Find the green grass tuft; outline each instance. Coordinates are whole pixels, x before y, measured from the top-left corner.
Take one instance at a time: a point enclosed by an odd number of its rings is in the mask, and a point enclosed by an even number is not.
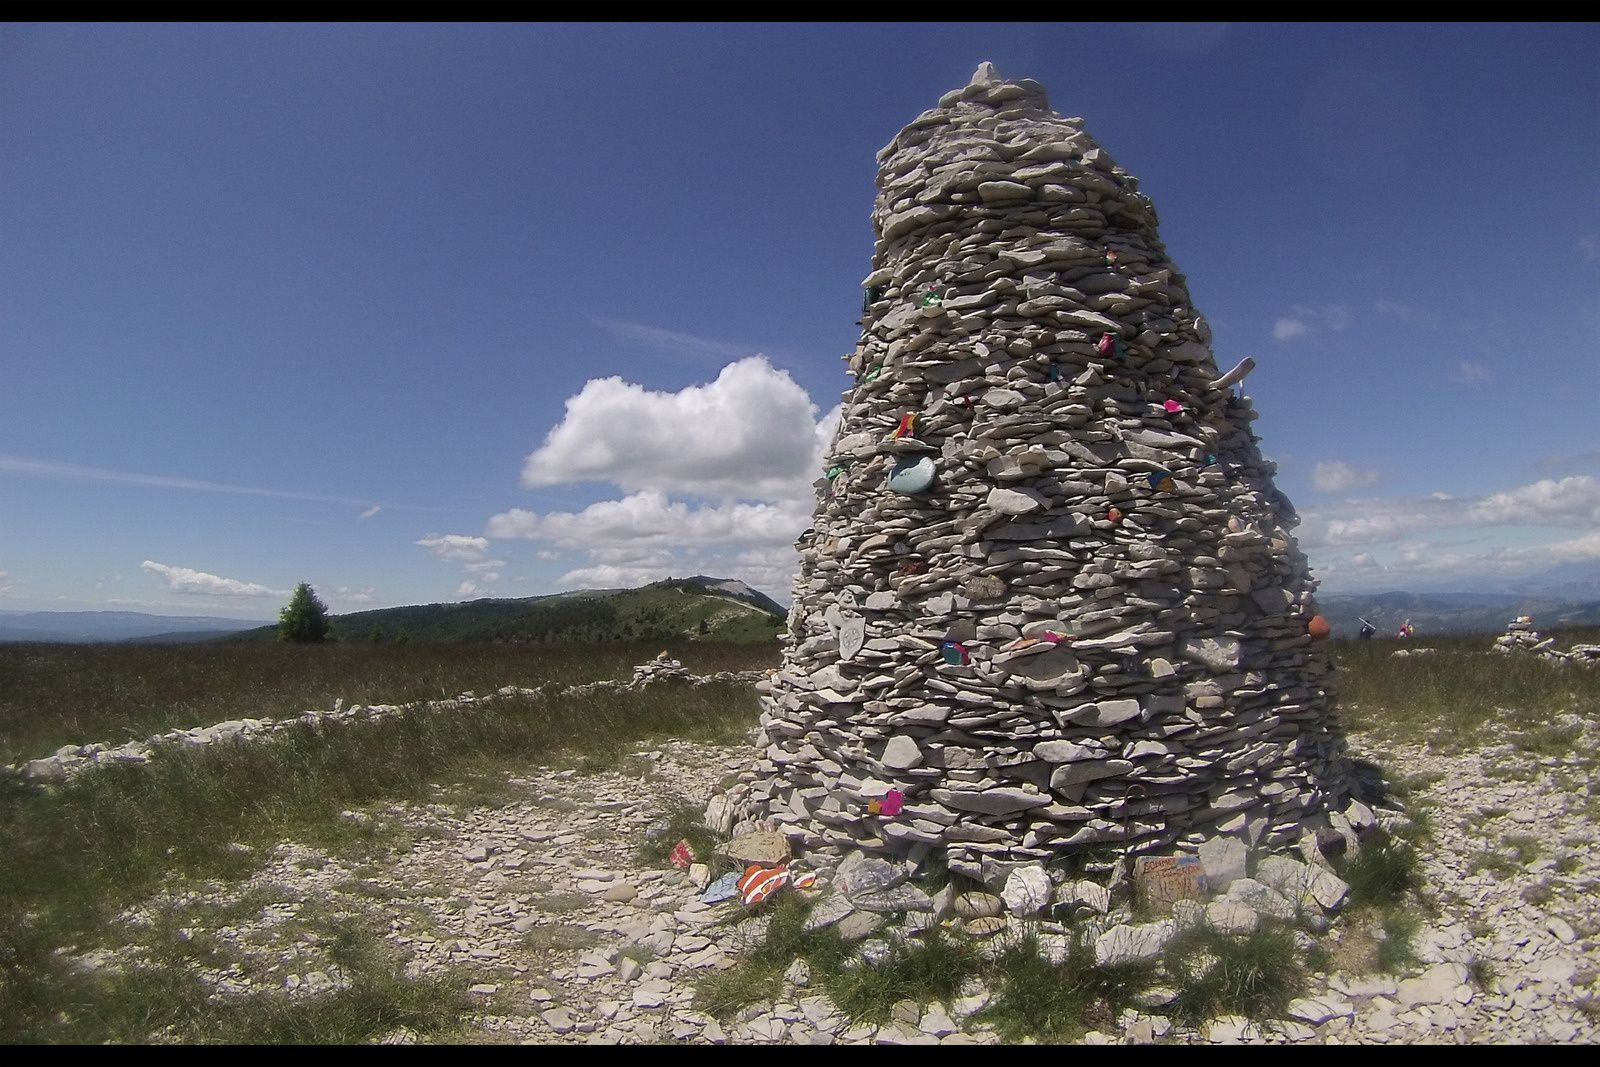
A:
[[[982,969],[983,960],[972,940],[933,926],[916,939],[904,939],[891,934],[888,957],[875,965],[861,961],[848,966],[831,957],[809,962],[815,973],[822,971],[822,984],[833,1001],[852,1022],[880,1025],[888,1021],[892,1006],[903,999],[920,1003],[955,1000],[963,983]]]
[[[1187,1026],[1197,1026],[1221,1014],[1238,1015],[1257,1021],[1282,1017],[1291,1001],[1302,993],[1306,971],[1291,927],[1275,923],[1264,923],[1248,935],[1230,936],[1201,925],[1179,933],[1168,946],[1162,961],[1179,994],[1170,1009],[1174,1019]]]
[[[1394,908],[1383,915],[1382,926],[1385,936],[1379,943],[1377,965],[1380,972],[1388,974],[1402,974],[1414,968],[1419,962],[1415,947],[1415,938],[1420,927],[1420,921],[1414,913]]]
[[[1354,908],[1369,907],[1388,908],[1401,902],[1422,884],[1416,850],[1409,842],[1380,831],[1373,832],[1355,857],[1336,861],[1337,874],[1350,886],[1348,906]]]
[[[1092,945],[1087,938],[1074,939],[1065,962],[1059,966],[1041,957],[1038,937],[1029,933],[1007,946],[995,961],[989,979],[997,986],[994,998],[978,1018],[993,1025],[1004,1038],[1011,1042],[1029,1036],[1050,1043],[1077,1041],[1090,1028],[1109,1027],[1120,1010],[1131,1005],[1135,995],[1153,981],[1157,969],[1154,963],[1101,966],[1095,963]]]

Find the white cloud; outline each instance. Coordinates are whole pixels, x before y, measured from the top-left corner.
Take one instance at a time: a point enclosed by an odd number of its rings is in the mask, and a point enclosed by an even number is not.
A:
[[[817,475],[821,449],[816,405],[787,372],[773,368],[764,356],[754,356],[727,365],[713,382],[672,392],[651,391],[617,377],[589,380],[578,394],[567,401],[564,417],[523,465],[522,484],[531,487],[590,481],[609,482],[628,492],[647,490],[721,498],[762,499],[794,496]]]
[[[1509,526],[1572,528],[1600,531],[1600,479],[1587,475],[1535,482],[1511,490],[1474,497],[1460,497],[1438,492],[1419,497],[1387,499],[1375,498],[1342,500],[1336,507],[1306,511],[1296,539],[1304,549],[1391,544],[1399,544],[1405,538],[1451,530]],[[1441,555],[1428,542],[1410,542],[1400,546],[1399,563],[1436,570],[1458,563],[1464,566],[1525,561],[1534,562],[1553,545],[1498,549],[1486,554]],[[1591,542],[1581,537],[1572,541],[1556,542],[1564,553],[1586,553]]]
[[[1584,475],[1554,480],[1546,479],[1511,491],[1492,494],[1467,506],[1464,521],[1478,525],[1511,524],[1545,524],[1565,526],[1600,526],[1600,479]]]
[[[485,537],[453,534],[432,534],[413,543],[426,548],[435,558],[472,562],[483,561],[488,554],[489,542]]]
[[[374,505],[361,513],[358,517],[359,520],[366,520],[371,518],[378,514],[382,509],[380,505]]]
[[[1528,555],[1531,561],[1552,564],[1600,560],[1600,530],[1571,539],[1538,546],[1533,546],[1517,550]]]
[[[791,543],[810,519],[810,505],[791,501],[751,504],[739,503],[692,507],[686,503],[669,501],[662,492],[648,491],[593,504],[580,511],[537,514],[516,508],[489,518],[488,535],[494,538],[521,538],[550,542],[566,548],[602,549],[628,543],[671,546],[740,543]]]
[[[1460,384],[1472,385],[1486,382],[1492,379],[1493,375],[1489,368],[1466,360],[1460,360],[1452,376],[1452,380]]]
[[[470,579],[463,581],[454,593],[455,599],[474,599],[488,596],[487,591]]]
[[[259,597],[284,597],[290,594],[285,590],[275,590],[260,584],[241,581],[183,567],[171,566],[147,560],[141,563],[141,568],[164,579],[169,590],[180,593],[205,595]]]
[[[9,572],[0,570],[0,594],[4,594],[9,592],[15,588],[15,583],[7,579]]]
[[[1374,484],[1379,477],[1376,471],[1354,467],[1340,460],[1315,463],[1313,474],[1313,481],[1317,488],[1324,492],[1341,492]]]
[[[505,560],[493,559],[464,564],[464,571],[475,576],[482,581],[491,583],[498,581],[501,576],[501,570],[507,565]]]
[[[373,587],[356,588],[341,586],[335,591],[333,599],[342,603],[352,605],[365,605],[373,603],[375,599]]]
[[[741,580],[752,587],[767,593],[784,604],[792,599],[792,589],[798,562],[798,554],[792,545],[751,549],[739,554],[727,576]]]
[[[1426,517],[1413,514],[1378,514],[1364,517],[1331,520],[1327,522],[1326,543],[1332,545],[1347,545],[1372,544],[1391,541],[1426,523]]]
[[[637,586],[684,574],[682,569],[675,571],[669,566],[650,565],[632,566],[621,566],[610,564],[600,564],[568,571],[556,580],[562,589],[601,589]]]
[[[485,532],[490,539],[524,539],[542,543],[535,554],[541,561],[575,558],[554,582],[559,588],[625,586],[698,573],[737,578],[774,596],[788,596],[796,563],[793,542],[810,521],[815,500],[813,487],[842,416],[838,404],[824,414],[790,375],[758,356],[728,364],[712,382],[672,392],[651,391],[614,377],[591,380],[567,402],[564,417],[526,461],[522,478],[525,487],[597,480],[615,485],[623,495],[572,511],[535,512],[516,507],[489,517]]]
[[[1308,326],[1301,320],[1289,317],[1281,317],[1276,322],[1273,329],[1273,337],[1279,341],[1286,341],[1304,335],[1309,332]]]

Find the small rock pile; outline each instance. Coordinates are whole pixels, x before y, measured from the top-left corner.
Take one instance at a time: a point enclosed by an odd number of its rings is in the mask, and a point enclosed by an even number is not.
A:
[[[1495,639],[1491,651],[1503,654],[1532,654],[1558,665],[1576,664],[1583,666],[1600,667],[1600,645],[1575,644],[1565,651],[1558,649],[1553,638],[1543,638],[1533,629],[1532,620],[1529,616],[1519,616],[1508,623],[1506,633]]]
[[[669,652],[663,651],[655,660],[635,666],[631,680],[627,684],[627,688],[637,688],[657,682],[672,679],[683,681],[694,681],[694,676],[678,661],[671,658]]]
[[[114,746],[100,742],[63,746],[50,756],[0,767],[0,775],[31,782],[64,782],[97,765],[149,763],[153,750],[162,746],[196,748],[227,741],[251,741],[303,724],[315,725],[356,721],[372,721],[388,718],[417,707],[428,712],[454,711],[509,698],[574,696],[606,691],[639,691],[658,682],[673,680],[698,686],[725,683],[749,684],[766,678],[769,672],[758,670],[694,675],[665,651],[653,661],[635,667],[630,680],[605,680],[568,686],[547,685],[535,688],[505,686],[481,697],[469,691],[451,700],[425,701],[404,705],[386,704],[345,706],[341,697],[327,710],[310,709],[295,717],[278,720],[268,717],[228,720],[209,726],[173,730]]]
[[[811,527],[803,536],[783,667],[763,689],[763,754],[734,800],[744,821],[778,828],[803,849],[897,854],[938,849],[951,869],[998,886],[1012,869],[1107,841],[1191,850],[1219,834],[1286,849],[1348,807],[1348,764],[1334,710],[1330,658],[1312,643],[1329,632],[1312,599],[1315,583],[1289,529],[1298,521],[1248,428],[1256,413],[1232,388],[1254,363],[1218,375],[1207,328],[1157,236],[1154,204],[1075,120],[1054,114],[1037,82],[1001,80],[987,63],[880,151],[875,253],[853,372]],[[894,790],[906,798],[899,816],[876,817],[870,803]]]
[[[1508,623],[1506,633],[1494,640],[1493,651],[1505,654],[1520,652],[1543,654],[1556,651],[1554,639],[1543,638],[1533,629],[1532,620],[1529,616],[1519,616]]]

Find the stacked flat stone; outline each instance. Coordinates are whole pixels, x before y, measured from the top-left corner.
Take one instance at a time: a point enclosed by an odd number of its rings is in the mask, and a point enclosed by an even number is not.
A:
[[[1503,654],[1532,654],[1558,665],[1573,664],[1584,666],[1600,667],[1600,645],[1575,644],[1565,651],[1558,649],[1554,638],[1543,638],[1533,629],[1531,617],[1521,616],[1508,623],[1506,632],[1493,642],[1492,651]]]
[[[1051,111],[1036,81],[1003,81],[984,63],[969,84],[911,123],[879,155],[875,253],[853,374],[811,529],[804,533],[782,668],[763,690],[762,757],[735,804],[745,821],[779,827],[800,850],[944,853],[951,868],[990,881],[1021,865],[1102,843],[1190,848],[1221,833],[1286,847],[1348,805],[1348,766],[1330,687],[1331,661],[1308,637],[1315,584],[1289,530],[1297,520],[1249,430],[1253,406],[1230,389],[1243,373],[1217,374],[1207,328],[1158,238],[1153,203],[1080,125]],[[874,814],[870,804],[898,789],[905,801],[898,815]]]
[[[1555,644],[1554,639],[1544,639],[1533,629],[1532,620],[1526,616],[1522,616],[1508,622],[1506,633],[1496,639],[1492,647],[1493,651],[1504,654],[1519,652],[1526,652],[1538,654],[1554,650]]]

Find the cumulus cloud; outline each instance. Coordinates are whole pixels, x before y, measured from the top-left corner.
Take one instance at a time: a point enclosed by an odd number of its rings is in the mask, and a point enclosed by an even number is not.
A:
[[[344,604],[355,605],[367,605],[373,603],[375,599],[373,587],[356,588],[341,586],[335,591],[333,599]]]
[[[670,566],[597,564],[593,566],[575,569],[567,572],[556,580],[563,589],[600,589],[633,587],[677,576]]]
[[[453,534],[432,534],[414,543],[427,549],[436,558],[469,562],[478,562],[484,560],[489,551],[489,542],[485,537]]]
[[[147,560],[141,563],[141,568],[162,578],[170,591],[188,594],[251,597],[284,597],[289,595],[287,590],[275,590],[263,585],[224,577],[184,567],[171,566]]]
[[[550,542],[563,547],[599,549],[624,544],[676,545],[730,543],[792,543],[811,515],[805,502],[789,501],[753,504],[737,503],[703,506],[671,501],[659,491],[633,493],[619,500],[600,501],[577,512],[553,512],[540,515],[517,508],[491,517],[487,526],[490,538],[520,538]]]
[[[1287,341],[1303,335],[1309,332],[1309,327],[1301,320],[1290,317],[1281,317],[1276,322],[1273,329],[1273,337],[1279,341]]]
[[[1313,474],[1313,482],[1319,490],[1326,492],[1342,492],[1371,485],[1378,480],[1378,472],[1368,469],[1358,468],[1340,460],[1315,463]]]
[[[820,458],[818,407],[787,372],[774,368],[762,355],[731,362],[710,384],[690,386],[676,392],[653,391],[615,377],[592,379],[566,403],[564,416],[526,460],[522,472],[522,485],[532,487],[591,481],[611,483],[628,492],[644,490],[722,498],[765,499],[791,495],[815,477]]]
[[[474,599],[489,596],[489,590],[482,587],[472,580],[468,579],[463,581],[454,593],[456,599]]]
[[[592,380],[566,402],[564,416],[523,464],[522,485],[530,487],[583,482],[609,482],[621,495],[574,510],[540,512],[513,507],[488,518],[487,538],[533,540],[540,561],[571,560],[554,584],[561,588],[626,586],[697,573],[736,578],[776,596],[787,596],[796,564],[793,543],[812,518],[815,482],[842,415],[838,405],[823,413],[791,376],[760,355],[731,362],[710,382],[674,391],[656,391],[613,377]]]
[[[1600,480],[1583,474],[1556,480],[1546,479],[1506,492],[1492,494],[1468,505],[1465,514],[1466,522],[1477,525],[1512,524],[1544,524],[1564,526],[1600,526]]]

